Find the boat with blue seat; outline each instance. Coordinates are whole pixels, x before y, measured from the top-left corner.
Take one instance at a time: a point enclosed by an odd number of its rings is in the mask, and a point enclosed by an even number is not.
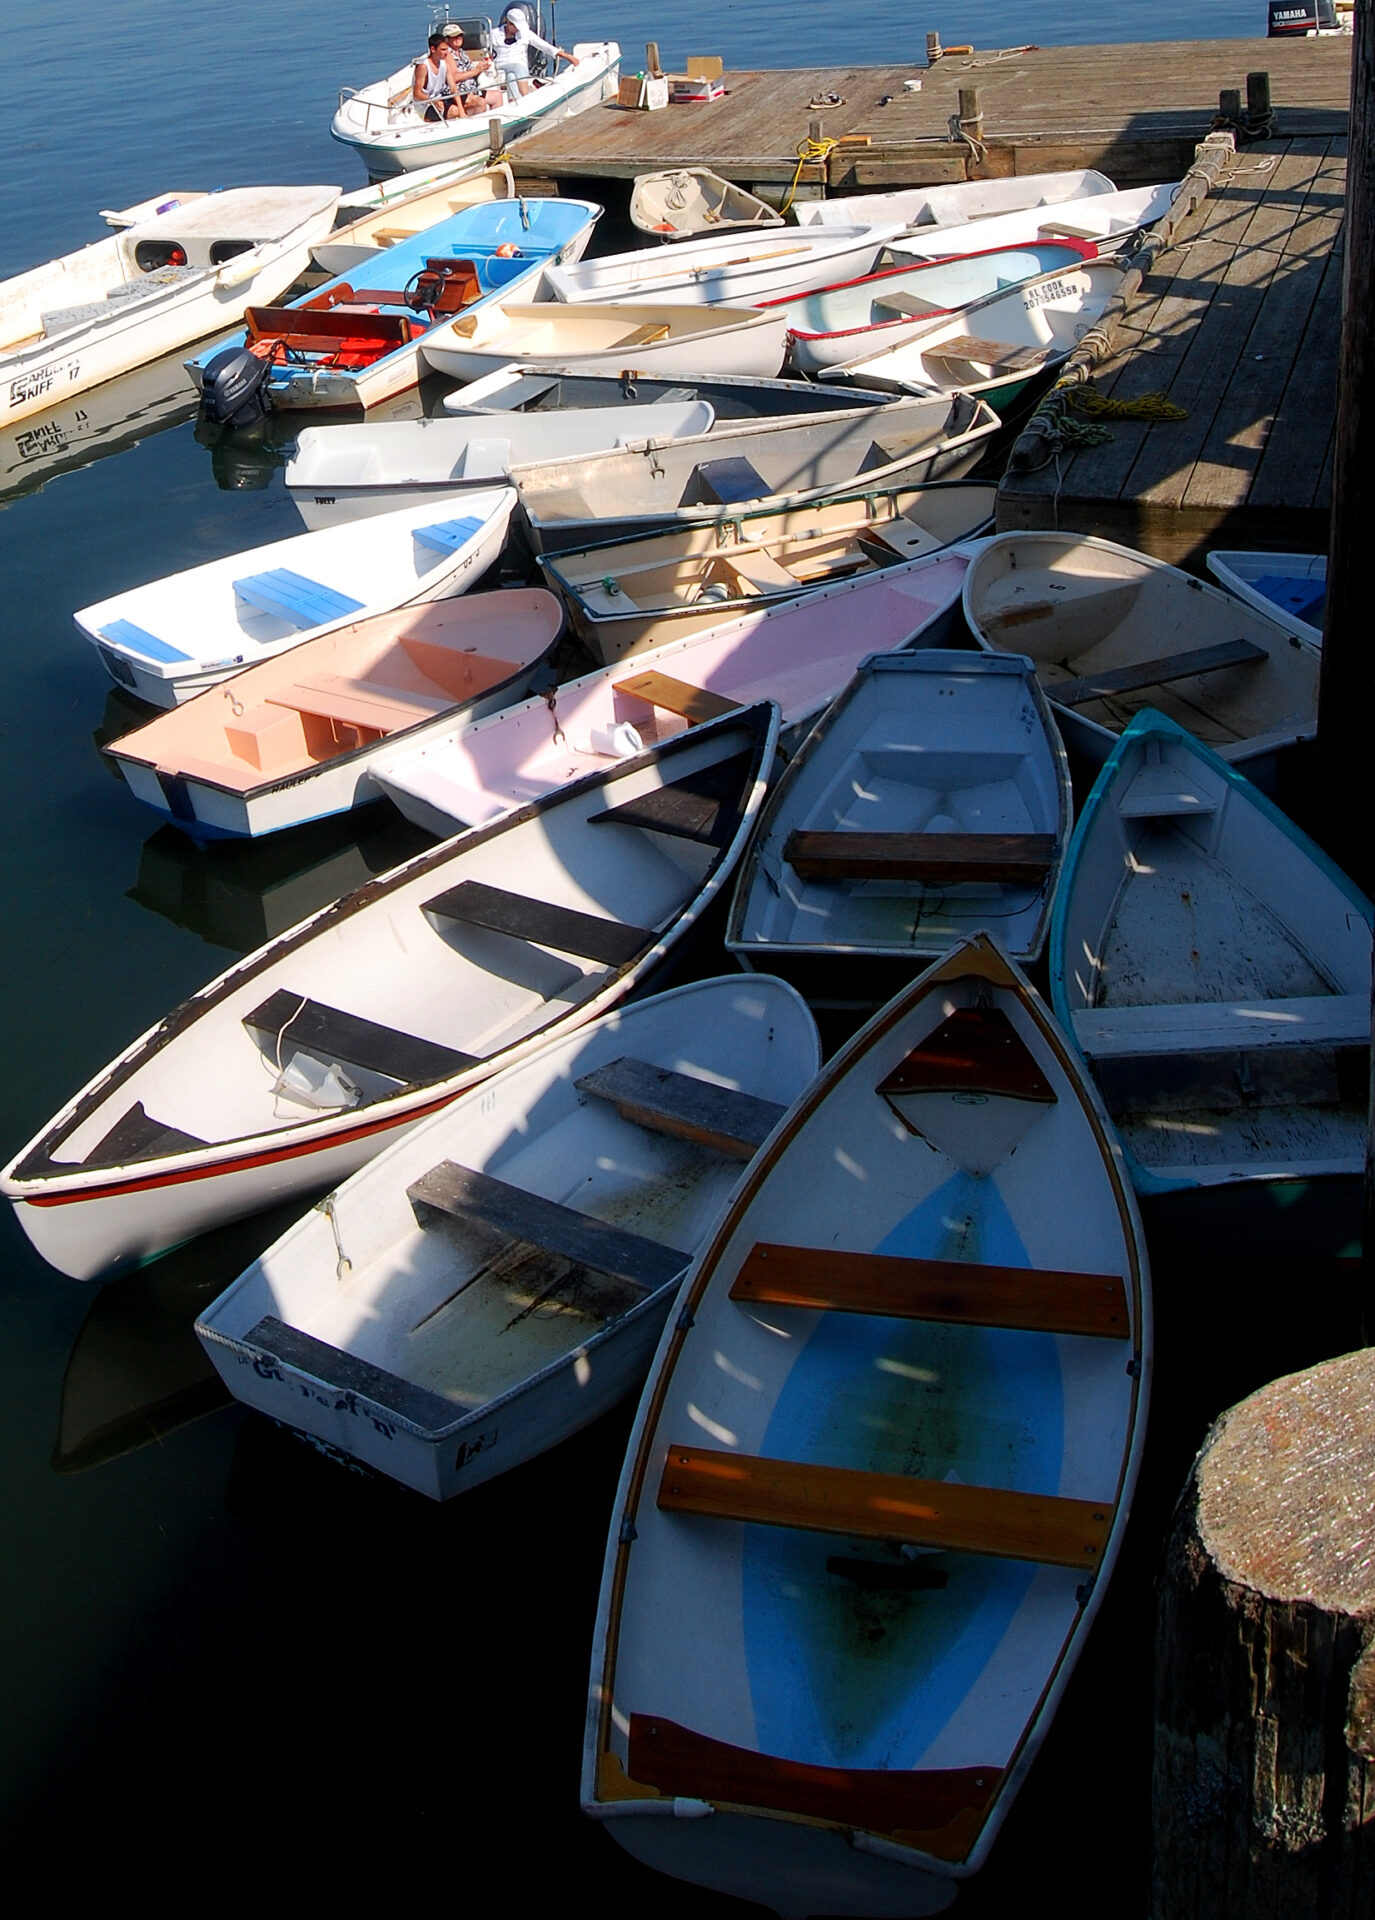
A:
[[[251,353],[266,368],[256,389],[262,402],[276,408],[369,408],[415,385],[420,376],[419,343],[447,331],[447,323],[497,297],[537,299],[544,267],[580,258],[602,209],[585,200],[521,198],[471,206],[376,253],[286,307],[249,307],[244,330],[187,363],[211,419],[233,417],[218,404],[216,384],[230,358]]]

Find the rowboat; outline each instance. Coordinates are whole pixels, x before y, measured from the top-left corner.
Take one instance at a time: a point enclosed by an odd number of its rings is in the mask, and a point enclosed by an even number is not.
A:
[[[40,488],[59,473],[75,470],[156,434],[165,426],[194,417],[197,396],[177,352],[151,362],[83,394],[56,402],[37,415],[29,415],[0,431],[0,499],[11,499]],[[849,396],[834,395],[844,407]]]
[[[1160,712],[1136,715],[1100,772],[1072,842],[1051,931],[1051,981],[1057,1015],[1090,1062],[1122,1138],[1138,1190],[1147,1193],[1245,1180],[1292,1180],[1331,1174],[1359,1175],[1364,1167],[1370,1034],[1371,904],[1321,850],[1235,769]]]
[[[701,523],[543,556],[540,563],[550,584],[564,597],[575,629],[597,658],[607,665],[683,634],[714,625],[751,607],[785,601],[833,580],[890,567],[982,533],[992,524],[997,488],[955,481],[921,488],[854,489],[800,509],[744,512],[727,521]]]
[[[336,628],[246,669],[106,747],[134,794],[198,839],[260,836],[351,809],[382,797],[373,775],[380,754],[415,747],[523,696],[563,628],[562,608],[553,596],[539,589],[522,588],[432,602]]]
[[[1044,274],[971,302],[956,314],[929,318],[897,346],[861,354],[828,372],[825,377],[873,385],[889,391],[962,392],[981,395],[999,412],[1013,406],[1031,381],[1059,366],[1096,323],[1121,284],[1124,268],[1119,259],[1095,259]]]
[[[86,1086],[0,1174],[0,1185],[38,1251],[63,1273],[90,1279],[146,1258],[220,1222],[338,1183],[395,1135],[557,1034],[581,1026],[632,992],[682,940],[729,879],[761,803],[777,737],[777,711],[765,702],[611,767],[496,822],[417,856],[241,960],[150,1029]]]
[[[237,553],[106,598],[73,615],[115,681],[156,706],[171,707],[234,673],[352,621],[465,592],[500,554],[516,497],[512,487],[498,487],[465,495],[456,514],[434,501]]]
[[[848,364],[869,354],[897,346],[929,327],[934,317],[957,311],[1032,278],[1073,268],[1096,254],[1092,242],[1046,241],[888,269],[785,301],[789,326],[789,359],[798,372],[813,374]]]
[[[575,372],[616,376],[627,370],[662,377],[732,374],[772,378],[782,367],[786,338],[786,320],[754,308],[705,307],[692,304],[656,306],[523,304],[505,301],[465,313],[420,347],[423,359],[434,371],[468,382],[514,362],[537,370],[566,369]]]
[[[394,1143],[295,1224],[200,1315],[195,1329],[229,1390],[252,1407],[433,1498],[446,1499],[491,1479],[567,1438],[640,1387],[683,1273],[759,1145],[821,1066],[818,1032],[802,1001],[779,981],[734,977],[696,982],[608,1014],[491,1078]]]
[[[1114,193],[1114,183],[1095,169],[1081,169],[963,182],[959,184],[796,202],[794,210],[798,224],[827,226],[869,222],[896,222],[905,227],[948,227],[1028,209],[1041,209]]]
[[[1015,655],[934,649],[876,654],[866,661],[791,759],[766,808],[756,840],[737,882],[725,944],[744,964],[791,979],[814,1005],[874,1007],[905,986],[924,962],[956,946],[977,928],[995,925],[1010,956],[1025,965],[1040,955],[1073,814],[1068,759],[1029,660]]]
[[[981,550],[963,589],[966,619],[982,646],[1030,654],[1066,741],[1094,764],[1101,764],[1135,713],[1148,705],[1162,710],[1235,765],[1258,761],[1315,732],[1320,661],[1315,649],[1301,645],[1276,621],[1160,561],[1108,541],[1071,534],[1001,535]]]
[[[630,198],[629,217],[634,227],[668,241],[729,228],[737,232],[782,224],[782,216],[764,201],[705,167],[681,167],[662,172],[636,176]]]
[[[287,306],[250,308],[245,329],[187,363],[209,406],[214,404],[214,380],[207,370],[232,350],[251,349],[265,364],[262,391],[273,407],[371,407],[415,385],[420,376],[419,345],[429,333],[442,333],[456,314],[474,314],[497,297],[531,296],[543,266],[557,254],[575,255],[584,247],[602,210],[594,203],[571,199],[516,200],[469,206],[406,239],[367,255],[358,265]]]
[[[723,375],[662,378],[623,370],[615,374],[593,374],[557,366],[533,372],[518,363],[511,363],[467,383],[442,399],[443,412],[457,415],[526,412],[552,416],[574,408],[634,407],[654,402],[702,401],[712,406],[717,423],[757,419],[782,419],[887,404],[889,396],[858,388],[844,390],[791,379]]]
[[[514,180],[508,165],[491,166],[489,154],[427,170],[422,174],[404,174],[341,203],[333,230],[312,248],[312,259],[326,274],[341,275],[402,241],[411,239],[469,206],[515,197]]]
[[[1030,244],[1038,240],[1068,237],[1094,242],[1100,255],[1131,248],[1134,238],[1166,216],[1180,191],[1180,181],[1087,196],[1071,201],[990,216],[958,226],[912,228],[889,245],[895,260],[919,260],[996,247]]]
[[[899,222],[883,225],[830,227],[807,231],[787,228],[756,235],[714,234],[683,241],[670,248],[655,246],[546,269],[545,285],[552,298],[569,304],[595,302],[748,306],[795,295],[873,270],[886,240],[902,230]]]
[[[523,98],[506,101],[490,113],[439,122],[426,122],[411,99],[413,63],[409,62],[385,78],[358,89],[344,88],[329,131],[333,138],[352,148],[363,161],[370,179],[390,176],[443,160],[455,161],[489,153],[489,121],[498,121],[505,146],[526,133],[576,115],[616,94],[620,54],[617,42],[576,42],[572,50],[576,61]]]
[[[970,551],[961,545],[884,571],[863,575],[666,642],[627,663],[604,668],[456,730],[427,747],[383,758],[375,777],[403,814],[440,836],[495,817],[561,785],[765,695],[779,704],[782,726],[795,732],[817,715],[844,685],[863,656],[879,648],[952,644],[963,629],[959,603]]]
[[[180,201],[169,194],[163,212],[153,211],[97,242],[0,283],[0,429],[234,324],[251,303],[274,299],[296,280],[308,262],[310,246],[328,229],[340,191],[331,186],[237,188]]]
[[[1118,1558],[1144,1441],[1150,1347],[1149,1278],[1139,1220],[1109,1130],[1068,1042],[987,933],[938,962],[835,1055],[755,1160],[687,1282],[650,1374],[615,1502],[593,1649],[582,1806],[641,1862],[786,1914],[896,1915],[939,1912],[983,1863],[1048,1729]]]
[[[306,526],[312,530],[505,482],[512,466],[550,457],[576,458],[613,448],[707,433],[716,419],[708,402],[689,400],[544,413],[472,414],[403,421],[344,423],[301,431],[283,480]]]
[[[1314,646],[1321,646],[1325,608],[1327,555],[1232,551],[1212,551],[1205,556],[1208,570],[1225,590],[1284,625],[1296,637]]]
[[[1000,422],[980,399],[943,396],[908,396],[877,414],[869,410],[793,422],[748,423],[640,450],[616,450],[573,461],[548,460],[511,470],[521,496],[522,526],[537,553],[550,553],[693,524],[730,522],[747,506],[776,511],[799,509],[848,488],[913,487],[935,479],[958,477],[976,462]]]

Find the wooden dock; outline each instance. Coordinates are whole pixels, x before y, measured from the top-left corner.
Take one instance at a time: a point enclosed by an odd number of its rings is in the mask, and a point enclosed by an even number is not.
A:
[[[1045,456],[1034,472],[1009,470],[998,492],[998,529],[1059,528],[1110,537],[1172,562],[1198,564],[1209,546],[1324,552],[1327,548],[1341,311],[1346,139],[1296,136],[1242,148],[1222,170],[1216,186],[1161,250],[1107,333],[1107,357],[1082,356],[1098,390],[1112,399],[1131,400],[1159,391],[1188,412],[1178,421],[1102,420],[1112,439],[1077,451],[1044,440]],[[1034,439],[1019,444],[1035,457]]]
[[[819,118],[824,139],[842,141],[822,163],[804,166],[799,186],[808,193],[908,185],[1087,166],[1100,167],[1124,186],[1181,176],[1212,123],[1222,89],[1245,89],[1248,71],[1265,69],[1271,76],[1276,135],[1285,138],[1331,137],[1346,132],[1351,40],[1341,37],[1287,41],[1260,39],[1062,47],[945,56],[932,67],[813,68],[730,72],[724,99],[644,112],[607,103],[521,141],[510,156],[518,175],[546,179],[624,179],[678,165],[707,165],[745,185],[777,192],[791,182],[810,123]],[[952,134],[961,89],[978,88],[983,125],[978,146]],[[632,73],[641,63],[640,49],[628,49],[623,64]],[[841,96],[840,106],[810,104],[830,91]],[[922,90],[907,93],[903,83],[918,77]]]

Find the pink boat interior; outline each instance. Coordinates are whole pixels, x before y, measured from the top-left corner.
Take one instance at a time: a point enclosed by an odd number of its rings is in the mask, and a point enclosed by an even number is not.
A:
[[[563,627],[558,598],[543,589],[523,588],[454,598],[375,616],[304,643],[232,678],[124,736],[109,749],[113,756],[241,792],[288,778],[448,715],[526,671],[553,645]]]

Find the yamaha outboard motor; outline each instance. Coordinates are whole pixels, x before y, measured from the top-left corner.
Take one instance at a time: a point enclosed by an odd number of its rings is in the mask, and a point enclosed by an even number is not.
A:
[[[1301,37],[1320,32],[1335,32],[1340,29],[1334,0],[1269,0],[1268,15],[1268,37]]]
[[[227,348],[212,358],[203,369],[201,405],[204,418],[213,424],[239,427],[259,420],[268,412],[271,402],[266,384],[269,367],[268,360],[242,347]]]

